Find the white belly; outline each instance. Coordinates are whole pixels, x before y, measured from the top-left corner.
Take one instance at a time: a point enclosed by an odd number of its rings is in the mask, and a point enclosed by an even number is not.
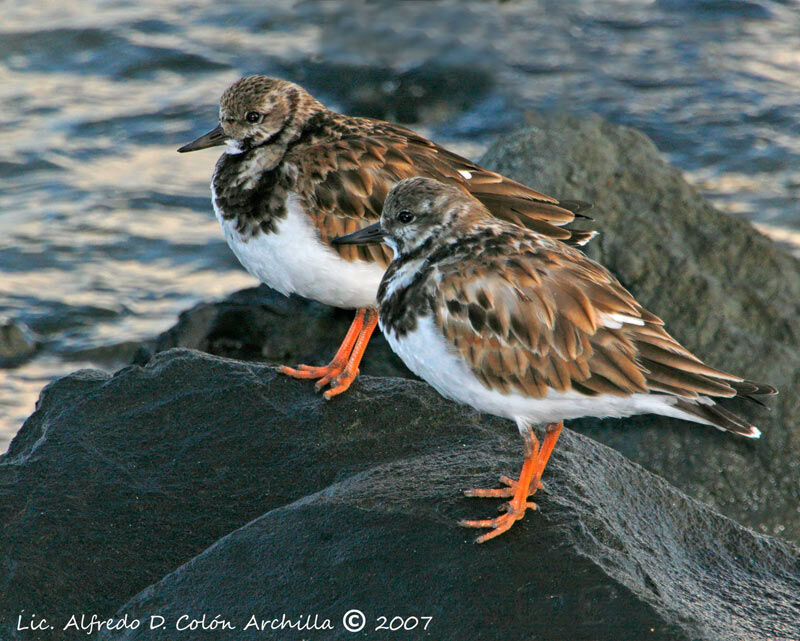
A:
[[[262,282],[286,295],[293,293],[333,306],[343,308],[357,308],[375,305],[378,286],[384,271],[382,265],[360,261],[346,261],[320,240],[318,232],[302,208],[299,198],[294,194],[290,194],[287,203],[287,215],[277,222],[277,233],[261,233],[245,242],[236,230],[234,221],[224,219],[215,204],[214,208],[228,244],[244,267]]]
[[[638,414],[654,413],[699,422],[700,420],[673,407],[674,397],[663,395],[635,394],[625,397],[606,395],[588,397],[576,392],[559,392],[552,389],[545,398],[538,399],[525,396],[519,393],[504,393],[488,389],[475,377],[455,348],[449,345],[433,322],[432,317],[419,318],[416,330],[405,335],[401,340],[391,331],[381,325],[383,332],[392,348],[401,358],[408,368],[426,381],[445,397],[471,406],[479,411],[531,424],[551,423],[585,416],[602,417],[622,417]]]

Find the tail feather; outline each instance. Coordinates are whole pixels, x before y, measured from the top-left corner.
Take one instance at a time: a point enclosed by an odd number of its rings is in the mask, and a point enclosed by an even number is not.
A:
[[[578,200],[562,200],[558,202],[558,206],[571,212],[576,219],[584,219],[590,221],[594,219],[583,213],[593,207],[592,203]],[[600,233],[597,231],[581,230],[571,229],[568,225],[567,228],[571,233],[571,237],[565,241],[567,244],[580,247],[585,245]]]
[[[769,385],[746,380],[739,382],[728,383],[736,390],[737,395],[745,396],[760,395],[775,395],[778,393],[777,389]]]
[[[584,246],[593,238],[599,234],[599,232],[595,231],[574,230],[570,228],[571,237],[565,241],[567,244],[575,246]]]
[[[676,407],[703,422],[713,425],[719,429],[729,431],[750,438],[760,438],[761,432],[757,427],[747,422],[742,418],[722,407],[711,399],[693,400],[680,398],[676,403]]]
[[[761,404],[755,397],[777,394],[777,390],[772,386],[747,380],[708,366],[678,343],[661,326],[646,320],[643,325],[631,327],[628,331],[634,334],[640,363],[651,392],[673,395],[672,407],[679,411],[684,418],[706,424],[750,438],[759,438],[760,431],[744,419],[719,404],[735,397]]]
[[[558,203],[559,206],[570,211],[578,218],[583,218],[589,220],[594,220],[590,217],[581,212],[587,211],[593,207],[593,204],[588,202],[577,200],[560,200]]]

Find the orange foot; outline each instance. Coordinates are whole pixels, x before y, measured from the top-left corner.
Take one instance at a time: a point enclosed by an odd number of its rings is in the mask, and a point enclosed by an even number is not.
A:
[[[466,496],[483,498],[512,497],[503,507],[505,514],[494,519],[476,520],[461,520],[458,525],[471,528],[492,528],[490,531],[478,537],[475,542],[482,543],[498,536],[506,531],[518,520],[522,519],[527,509],[537,509],[536,504],[527,498],[542,487],[541,477],[563,426],[562,423],[548,425],[545,438],[540,448],[534,433],[530,429],[530,439],[525,439],[529,446],[518,481],[502,475],[499,480],[507,487],[495,489],[476,489],[464,491]]]
[[[345,338],[331,362],[326,366],[320,366],[299,365],[296,369],[284,366],[280,368],[281,372],[292,377],[302,379],[319,379],[315,385],[317,392],[330,383],[331,387],[323,395],[327,400],[347,390],[358,375],[359,371],[358,367],[371,336],[377,324],[377,312],[371,308],[364,308],[358,310]]]
[[[482,543],[498,536],[506,531],[518,520],[522,519],[527,509],[537,509],[535,502],[525,501],[518,503],[512,500],[505,504],[506,509],[506,513],[501,516],[494,519],[478,520],[463,520],[459,521],[459,525],[470,528],[492,528],[490,531],[474,539],[476,543]]]

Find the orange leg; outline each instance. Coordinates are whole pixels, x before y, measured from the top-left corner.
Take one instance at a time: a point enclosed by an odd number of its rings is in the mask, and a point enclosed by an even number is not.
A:
[[[318,391],[331,382],[334,386],[323,394],[328,400],[334,396],[343,392],[349,387],[358,374],[358,367],[364,352],[377,323],[378,318],[376,309],[370,308],[363,308],[358,310],[344,340],[330,363],[326,366],[318,367],[306,365],[299,365],[297,369],[284,366],[279,371],[292,377],[304,379],[319,379],[315,386]]]
[[[563,422],[547,424],[545,437],[540,448],[538,458],[538,468],[534,478],[538,485],[545,468],[563,428]]]
[[[526,454],[518,482],[505,476],[500,479],[507,487],[494,490],[468,490],[465,494],[472,497],[504,497],[511,496],[511,500],[506,504],[506,513],[494,519],[478,520],[463,520],[458,523],[464,527],[477,528],[492,528],[490,531],[478,537],[475,543],[482,543],[498,536],[509,529],[516,521],[522,519],[527,508],[536,509],[536,504],[527,499],[541,486],[540,480],[563,426],[561,422],[547,425],[545,437],[540,447],[533,431],[529,429],[529,438],[526,438]]]
[[[513,497],[517,490],[518,482],[517,480],[501,474],[499,481],[506,487],[489,489],[472,489],[464,491],[465,496],[479,498],[508,498]],[[530,496],[540,489],[544,489],[544,485],[539,481],[538,485],[534,488],[532,484],[529,488],[528,495]]]
[[[347,390],[358,375],[360,363],[370,339],[378,323],[378,311],[373,308],[367,308],[365,312],[364,324],[358,336],[344,370],[337,376],[331,380],[331,387],[322,395],[328,400]],[[329,381],[322,378],[316,385],[317,391]]]
[[[306,365],[302,364],[296,369],[285,366],[280,367],[280,371],[284,374],[301,379],[312,379],[338,375],[344,368],[358,336],[363,328],[366,309],[359,309],[342,343],[330,363],[326,366],[319,367]]]

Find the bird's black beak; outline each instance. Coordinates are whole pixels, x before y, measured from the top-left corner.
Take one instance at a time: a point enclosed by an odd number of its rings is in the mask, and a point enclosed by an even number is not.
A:
[[[181,153],[189,152],[208,148],[225,144],[228,137],[224,132],[221,125],[189,143],[181,147],[177,151]]]
[[[354,244],[364,244],[377,243],[382,241],[384,236],[380,226],[380,222],[376,222],[355,232],[345,235],[336,237],[331,240],[332,243],[337,245]]]

